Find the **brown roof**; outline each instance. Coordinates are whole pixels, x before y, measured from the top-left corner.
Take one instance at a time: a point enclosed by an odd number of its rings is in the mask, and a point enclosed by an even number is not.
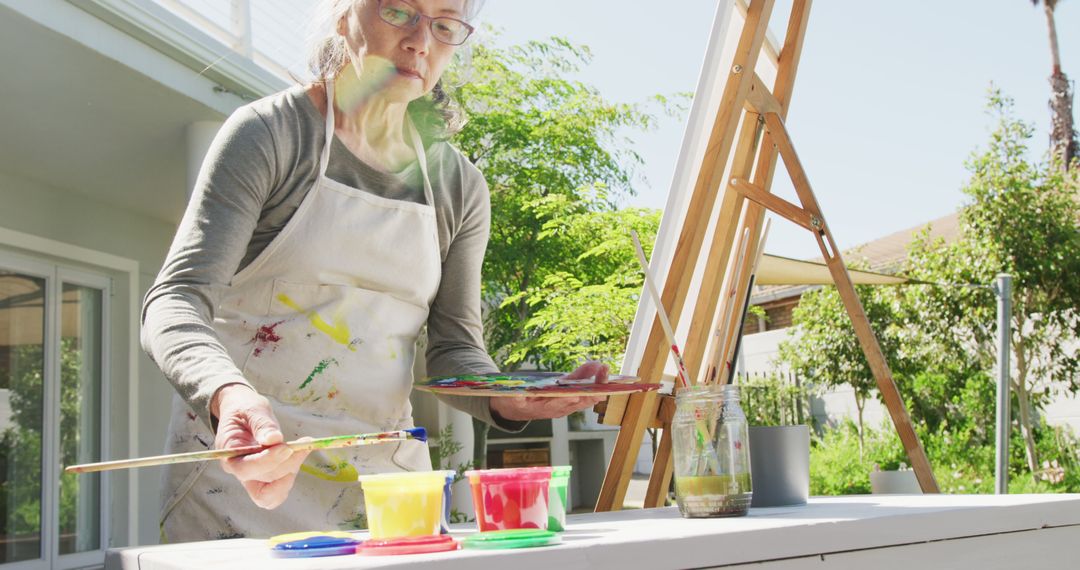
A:
[[[901,266],[906,257],[908,248],[916,235],[929,227],[931,239],[943,238],[947,241],[953,241],[958,234],[959,222],[959,213],[953,213],[917,226],[902,230],[852,248],[844,252],[845,261],[849,263],[857,262],[872,271],[891,274],[896,272]],[[799,295],[809,287],[804,285],[775,285],[754,288],[752,299],[753,304]],[[812,261],[823,262],[823,257],[816,257]]]

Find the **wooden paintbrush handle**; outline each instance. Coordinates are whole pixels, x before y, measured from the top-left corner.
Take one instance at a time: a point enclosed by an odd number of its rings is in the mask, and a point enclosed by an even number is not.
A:
[[[249,446],[191,452],[68,466],[64,472],[86,473],[110,470],[223,459],[253,454],[270,448],[266,446],[255,445]],[[415,439],[421,441],[426,441],[426,432],[421,428],[407,429],[380,433],[337,436],[315,439],[304,439],[285,442],[286,446],[295,451],[306,451],[349,447]]]

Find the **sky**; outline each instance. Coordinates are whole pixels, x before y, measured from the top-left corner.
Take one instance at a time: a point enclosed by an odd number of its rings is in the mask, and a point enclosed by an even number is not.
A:
[[[995,120],[984,111],[991,82],[1015,100],[1015,116],[1037,127],[1031,142],[1035,159],[1047,149],[1050,56],[1044,13],[1028,0],[871,1],[819,0],[813,4],[787,125],[826,218],[840,247],[847,248],[953,213],[964,201],[962,189],[968,177],[964,163],[974,150],[985,147]],[[593,84],[607,100],[644,103],[652,95],[695,91],[717,5],[716,0],[541,0],[488,0],[479,19],[501,31],[492,41],[504,46],[556,36],[590,47],[594,58],[577,79]],[[658,129],[645,133],[629,133],[645,162],[641,170],[647,180],[627,205],[664,208],[687,119],[659,116]],[[1063,70],[1075,81],[1080,75],[1080,0],[1065,0],[1056,9]],[[773,224],[766,252],[798,258],[818,257],[816,242],[804,231],[781,219]],[[795,197],[783,169],[778,169],[772,191],[787,197]],[[792,0],[777,0],[774,20],[785,19]],[[772,33],[782,42],[782,27]]]

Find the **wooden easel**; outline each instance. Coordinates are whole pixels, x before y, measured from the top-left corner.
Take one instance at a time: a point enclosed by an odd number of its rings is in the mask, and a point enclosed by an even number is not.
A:
[[[809,230],[816,240],[854,326],[859,341],[921,487],[926,494],[939,492],[936,480],[877,341],[784,124],[805,35],[811,0],[794,0],[783,46],[778,56],[776,80],[770,91],[755,71],[765,40],[774,0],[749,0],[741,33],[712,128],[661,295],[673,327],[677,327],[722,186],[722,199],[682,355],[692,379],[711,378],[720,383],[729,382],[729,367],[723,363],[718,369],[701,369],[707,347],[712,354],[709,361],[731,363],[740,317],[721,319],[717,314],[719,299],[729,299],[720,312],[741,309],[748,293],[749,267],[755,257],[766,209]],[[602,407],[604,424],[621,426],[595,510],[606,511],[621,508],[646,427],[669,427],[674,411],[674,397],[648,392],[610,398]],[[670,429],[664,429],[653,463],[645,504],[646,508],[663,506],[672,475]],[[658,318],[654,317],[637,374],[641,378],[656,382],[662,377],[670,350]],[[778,151],[791,178],[800,206],[769,193]],[[749,229],[745,255],[735,259],[732,253],[737,235],[742,236]],[[724,174],[731,156],[730,174]],[[727,330],[716,330],[725,321]]]

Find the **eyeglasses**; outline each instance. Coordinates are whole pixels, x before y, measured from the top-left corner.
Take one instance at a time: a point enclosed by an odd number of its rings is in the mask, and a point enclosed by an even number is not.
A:
[[[457,19],[443,16],[439,17],[432,17],[422,13],[414,6],[404,0],[379,0],[379,17],[386,23],[398,28],[409,29],[415,27],[424,19],[428,19],[431,32],[436,40],[449,45],[462,45],[475,29],[471,25]]]

